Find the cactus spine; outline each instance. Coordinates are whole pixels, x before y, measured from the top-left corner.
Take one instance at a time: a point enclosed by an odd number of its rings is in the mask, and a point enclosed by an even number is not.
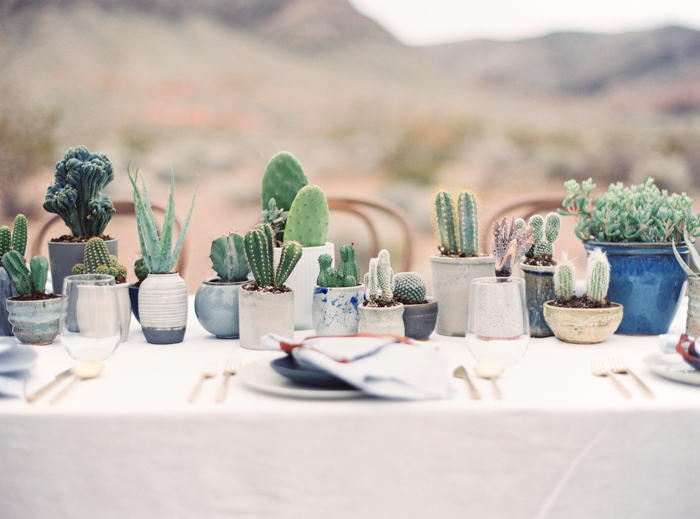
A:
[[[573,298],[575,294],[575,271],[574,264],[568,260],[565,254],[563,254],[563,258],[556,266],[553,279],[555,292],[557,298],[563,300],[568,300]]]
[[[460,251],[470,257],[475,256],[478,251],[478,219],[475,195],[470,191],[464,190],[458,194],[458,211]]]
[[[395,281],[394,296],[400,298],[401,298],[413,303],[420,303],[425,302],[426,298],[427,289],[425,281],[421,275],[415,272],[403,272],[395,274]]]
[[[116,256],[110,255],[106,243],[100,237],[92,237],[86,244],[84,254],[84,262],[81,264],[77,264],[71,269],[71,273],[75,275],[84,274],[106,274],[114,276],[118,283],[122,283],[126,282],[126,267],[119,264]]]
[[[533,229],[533,243],[527,254],[528,257],[535,257],[552,256],[554,251],[553,246],[554,242],[558,237],[561,225],[561,218],[557,213],[551,212],[544,218],[540,215],[534,215],[529,219],[529,224]]]
[[[610,277],[610,266],[607,258],[600,248],[595,248],[589,255],[586,270],[586,295],[592,300],[604,304],[606,300]]]
[[[236,233],[224,234],[213,241],[211,246],[210,257],[213,268],[218,275],[221,282],[228,283],[246,281],[249,269],[245,254],[243,237]]]
[[[368,275],[365,278],[369,291],[370,298],[375,300],[379,299],[385,303],[390,303],[393,299],[393,292],[395,285],[394,273],[390,265],[390,258],[387,250],[383,249],[379,254],[377,258],[370,260],[370,267]]]
[[[457,200],[457,220],[454,215],[455,211],[453,197],[446,191],[442,190],[437,193],[435,199],[436,222],[442,251],[445,255],[455,254],[461,257],[472,257],[478,254],[478,220],[476,199],[474,193],[465,189],[459,193]]]
[[[24,297],[33,293],[44,293],[49,267],[48,260],[43,256],[35,256],[30,262],[30,266],[31,272],[26,265],[24,259],[18,252],[13,250],[4,254],[2,260],[9,276],[18,293]]]

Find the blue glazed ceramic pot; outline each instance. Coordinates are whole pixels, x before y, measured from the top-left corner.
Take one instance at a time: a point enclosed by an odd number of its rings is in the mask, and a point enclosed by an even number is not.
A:
[[[138,299],[139,287],[135,286],[135,284],[129,284],[129,295],[131,303],[131,309],[134,316],[139,324],[140,322],[138,304]]]
[[[363,284],[355,287],[321,287],[316,285],[313,292],[312,309],[312,317],[314,330],[317,335],[337,335],[341,336],[357,334],[359,321],[358,307],[365,299],[365,288]]]
[[[624,306],[623,320],[615,333],[630,335],[655,335],[667,333],[678,309],[685,290],[686,274],[677,262],[670,243],[664,242],[607,243],[603,242],[587,241],[583,243],[588,253],[599,246],[607,255],[611,269],[608,299]],[[683,259],[687,264],[689,252],[686,244],[678,244],[677,249]]]
[[[220,338],[239,338],[239,288],[248,281],[225,283],[220,282],[218,277],[213,277],[205,280],[200,286],[195,297],[194,308],[197,319],[204,329]]]
[[[520,267],[526,286],[526,299],[530,323],[530,333],[531,337],[547,337],[555,335],[544,318],[543,306],[545,302],[555,299],[555,295],[553,279],[555,266],[538,266],[528,265],[521,262]]]

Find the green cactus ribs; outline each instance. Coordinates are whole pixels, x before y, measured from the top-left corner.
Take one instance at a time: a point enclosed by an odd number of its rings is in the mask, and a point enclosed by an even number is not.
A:
[[[49,267],[48,259],[41,255],[33,257],[30,262],[28,269],[23,257],[18,252],[13,250],[4,254],[3,258],[3,263],[8,274],[19,295],[11,299],[21,301],[51,299],[61,297],[54,294],[46,294],[45,291]]]
[[[558,237],[561,225],[561,219],[559,214],[553,212],[544,217],[537,215],[533,215],[528,222],[533,231],[533,243],[529,250],[525,254],[524,264],[535,266],[553,266],[558,263],[553,259],[554,247],[554,242]],[[518,225],[524,225],[524,221],[519,218]]]
[[[277,293],[287,292],[291,290],[283,284],[292,272],[302,255],[303,247],[296,241],[286,242],[282,247],[280,259],[277,269],[274,268],[273,237],[274,232],[269,224],[260,224],[247,232],[243,242],[246,260],[255,281],[241,287],[250,291],[261,291]]]
[[[446,190],[440,190],[436,195],[434,200],[436,224],[436,229],[440,243],[438,247],[441,255],[451,257],[473,257],[478,256],[478,221],[476,197],[472,191],[465,189],[458,194],[456,208],[452,196]]]
[[[404,272],[396,274],[395,279],[394,300],[408,305],[415,304],[423,304],[427,303],[426,297],[427,289],[425,281],[421,275],[415,272]]]
[[[589,255],[586,268],[586,288],[583,297],[578,297],[574,293],[575,269],[564,253],[562,261],[558,264],[554,274],[554,280],[556,300],[551,303],[553,306],[571,308],[608,308],[614,305],[606,299],[610,276],[610,266],[606,256],[600,248],[596,248]]]
[[[368,290],[368,299],[363,302],[363,306],[370,307],[388,307],[400,304],[394,297],[394,292],[396,284],[395,276],[390,264],[390,256],[387,250],[383,249],[379,253],[377,258],[372,258],[369,263],[369,271],[365,276],[364,280]]]

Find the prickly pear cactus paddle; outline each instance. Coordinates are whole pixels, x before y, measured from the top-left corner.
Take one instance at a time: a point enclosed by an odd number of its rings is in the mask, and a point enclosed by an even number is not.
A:
[[[327,200],[321,188],[317,186],[306,186],[300,190],[293,202],[287,220],[284,235],[284,242],[296,241],[305,247],[312,247],[325,245],[329,230],[329,209]]]

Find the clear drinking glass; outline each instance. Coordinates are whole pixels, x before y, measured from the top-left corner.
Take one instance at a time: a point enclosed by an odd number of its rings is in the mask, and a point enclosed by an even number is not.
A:
[[[491,361],[506,365],[514,364],[523,356],[527,348],[530,336],[529,323],[525,292],[525,280],[521,278],[508,278],[487,277],[472,279],[470,288],[466,338],[470,351],[477,361]]]
[[[113,354],[121,340],[121,321],[118,294],[114,276],[102,274],[68,275],[63,281],[63,299],[61,307],[60,332],[61,342],[70,356],[77,360],[86,361],[94,361],[106,359]]]

